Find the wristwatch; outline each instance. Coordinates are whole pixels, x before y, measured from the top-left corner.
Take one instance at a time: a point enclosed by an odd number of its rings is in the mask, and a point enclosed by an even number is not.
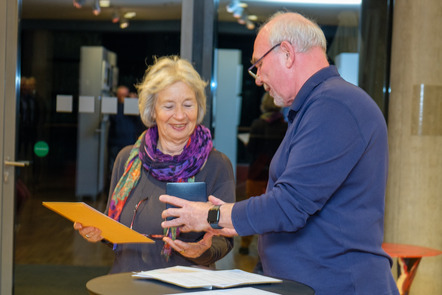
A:
[[[208,217],[207,220],[210,225],[213,229],[221,229],[224,228],[218,225],[220,218],[220,207],[221,206],[217,205],[209,209],[208,213]]]

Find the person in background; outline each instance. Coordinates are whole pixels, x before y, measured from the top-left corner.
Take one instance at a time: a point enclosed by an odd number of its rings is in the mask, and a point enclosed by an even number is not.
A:
[[[167,195],[160,196],[160,200],[178,207],[163,211],[163,218],[175,216],[173,220],[163,222],[162,227],[178,226],[182,232],[201,231],[229,236],[259,234],[258,247],[264,274],[282,279],[298,281],[312,287],[317,295],[399,294],[391,272],[392,261],[382,248],[384,224],[384,209],[388,161],[387,129],[384,116],[372,98],[360,88],[342,79],[335,66],[329,65],[326,54],[326,38],[318,25],[299,14],[291,12],[280,12],[273,16],[260,29],[255,40],[251,66],[249,70],[257,85],[261,86],[273,96],[276,105],[290,107],[287,132],[270,165],[269,180],[266,193],[237,203],[228,203],[210,195],[209,203],[191,202]]]
[[[124,104],[125,98],[129,98],[130,96],[129,88],[121,84],[117,89],[116,93],[117,101],[117,114],[108,116],[110,124],[109,129],[108,143],[109,165],[109,170],[112,171],[113,165],[120,150],[126,146],[133,144],[144,129],[139,116],[128,115],[124,114]]]
[[[140,115],[143,122],[148,128],[139,138],[133,146],[125,147],[119,154],[114,165],[110,192],[106,212],[112,218],[143,234],[163,235],[161,212],[166,208],[165,204],[159,201],[159,196],[165,193],[167,182],[206,182],[207,193],[218,196],[227,202],[233,202],[235,198],[235,189],[233,169],[230,161],[225,155],[213,148],[210,130],[201,124],[206,111],[206,98],[204,89],[206,84],[189,62],[176,56],[158,58],[153,65],[148,67],[143,82],[138,85]],[[178,234],[175,240],[168,235],[154,244],[130,244],[114,245],[115,257],[111,273],[138,271],[181,265],[187,266],[198,265],[213,267],[215,262],[225,256],[233,248],[233,239],[221,236],[214,236],[210,233]],[[74,228],[89,242],[102,241],[101,230],[94,227],[84,227],[79,223],[75,223]]]
[[[272,158],[280,144],[284,136],[287,129],[287,122],[285,122],[280,107],[275,105],[273,99],[267,91],[263,96],[260,107],[262,113],[260,117],[254,120],[251,125],[249,142],[246,147],[248,152],[251,156],[246,183],[246,197],[258,196],[265,193],[269,174],[269,166]],[[249,236],[242,236],[239,251],[240,254],[247,255],[249,252],[249,247],[253,239],[253,235]]]

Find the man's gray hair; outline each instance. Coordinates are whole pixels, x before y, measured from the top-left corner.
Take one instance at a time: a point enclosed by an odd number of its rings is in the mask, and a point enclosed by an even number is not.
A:
[[[288,41],[295,47],[297,52],[305,52],[314,47],[321,47],[325,53],[326,51],[326,39],[322,30],[316,22],[305,17],[298,13],[292,12],[286,12],[280,11],[272,15],[260,28],[261,31],[269,22],[273,22],[268,26],[269,34],[269,41],[271,46],[275,45],[284,41]]]

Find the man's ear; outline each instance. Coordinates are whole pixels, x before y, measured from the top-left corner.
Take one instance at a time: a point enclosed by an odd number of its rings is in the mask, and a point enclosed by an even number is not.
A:
[[[283,52],[285,59],[285,63],[288,68],[290,68],[293,64],[295,62],[295,58],[296,54],[294,46],[287,41],[282,41],[280,47],[282,52]]]

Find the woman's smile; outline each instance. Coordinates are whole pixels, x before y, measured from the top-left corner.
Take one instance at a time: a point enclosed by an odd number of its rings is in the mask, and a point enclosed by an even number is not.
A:
[[[159,146],[163,153],[174,155],[181,152],[195,128],[197,124],[198,108],[195,92],[184,82],[176,82],[158,93],[157,101],[155,107],[155,117],[158,128],[159,138]]]

